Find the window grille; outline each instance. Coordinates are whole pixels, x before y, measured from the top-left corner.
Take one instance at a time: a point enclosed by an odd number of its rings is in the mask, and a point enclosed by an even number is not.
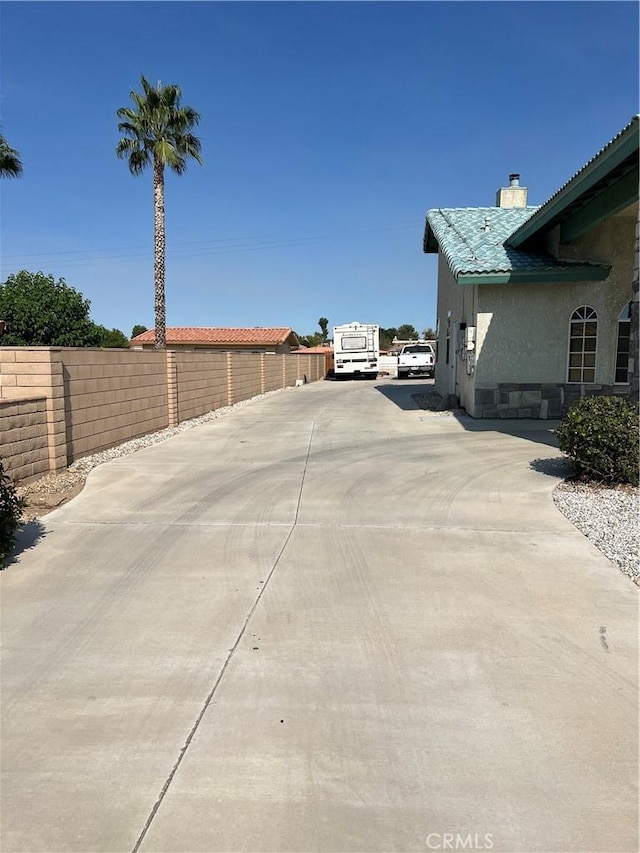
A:
[[[598,320],[596,311],[592,307],[584,306],[575,310],[572,314],[569,326],[569,340],[568,371],[567,378],[569,383],[595,383],[596,350],[597,340],[597,324]]]

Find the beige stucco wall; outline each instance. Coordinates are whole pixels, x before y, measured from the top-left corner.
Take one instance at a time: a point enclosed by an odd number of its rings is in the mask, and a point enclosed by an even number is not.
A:
[[[613,218],[569,246],[561,246],[560,255],[567,259],[596,261],[612,264],[611,275],[602,282],[553,283],[524,285],[486,285],[479,288],[477,308],[477,347],[476,384],[480,389],[485,382],[546,383],[566,383],[569,321],[576,308],[590,305],[598,314],[598,330],[595,383],[600,384],[613,384],[618,316],[630,299],[633,264],[633,245],[635,220],[628,216]]]
[[[475,312],[478,288],[473,285],[458,285],[450,272],[444,257],[439,252],[438,261],[438,299],[437,303],[438,331],[438,341],[435,380],[435,390],[443,396],[454,393],[469,413],[473,414],[474,387],[475,377],[467,373],[467,361],[462,358],[458,346],[458,332],[460,323],[465,322],[470,326],[475,325]],[[448,323],[450,328],[450,343],[449,364],[446,363],[446,341]]]

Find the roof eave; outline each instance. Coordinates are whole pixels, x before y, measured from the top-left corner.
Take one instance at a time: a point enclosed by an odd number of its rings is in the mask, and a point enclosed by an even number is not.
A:
[[[604,176],[638,151],[638,117],[636,116],[624,131],[606,148],[579,172],[528,220],[522,225],[505,241],[507,245],[516,248],[553,222],[554,218],[558,216],[565,208],[598,183]]]
[[[611,265],[592,265],[587,267],[583,266],[573,269],[536,271],[536,270],[515,272],[511,271],[482,273],[474,272],[460,272],[455,277],[457,283],[461,285],[521,284],[556,283],[592,281],[605,281],[611,270]]]
[[[427,223],[423,240],[423,253],[437,253],[439,250],[439,245],[431,226]]]

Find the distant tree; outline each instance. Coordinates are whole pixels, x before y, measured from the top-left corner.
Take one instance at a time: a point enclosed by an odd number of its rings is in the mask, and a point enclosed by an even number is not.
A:
[[[103,326],[99,325],[97,327],[100,332],[100,340],[98,346],[105,348],[124,348],[128,349],[130,346],[130,342],[123,332],[114,328],[110,330]]]
[[[404,324],[398,327],[397,334],[397,338],[400,340],[418,340],[419,336],[417,331],[413,325]]]
[[[10,147],[4,136],[0,134],[0,177],[4,178],[21,177],[23,170],[19,152]]]
[[[422,334],[424,340],[436,340],[436,334],[435,330],[429,327],[424,330]]]
[[[328,319],[324,317],[319,317],[318,324],[320,327],[322,335],[322,342],[326,342],[328,338]]]
[[[296,333],[296,336],[301,346],[309,347],[313,347],[322,345],[324,341],[322,333],[318,332],[308,335],[300,335]]]
[[[379,333],[380,344],[380,348],[387,350],[392,347],[394,338],[396,338],[398,330],[394,326],[389,328],[380,328]]]
[[[147,331],[147,326],[137,324],[133,326],[131,334],[131,339]]]
[[[90,302],[61,278],[56,282],[52,275],[45,275],[41,272],[31,273],[24,270],[8,278],[0,287],[0,316],[8,325],[0,341],[1,346],[100,346],[100,329],[91,320],[89,314]]]
[[[163,85],[159,82],[155,88],[141,75],[142,94],[133,90],[130,94],[136,108],[125,107],[117,110],[118,130],[125,135],[118,142],[116,153],[119,158],[127,159],[131,174],[140,175],[150,165],[153,170],[154,207],[154,268],[155,290],[155,349],[166,349],[165,260],[164,171],[167,166],[179,176],[185,172],[189,158],[202,163],[200,155],[201,141],[192,133],[192,129],[199,123],[200,115],[195,109],[181,105],[182,91],[177,85]]]

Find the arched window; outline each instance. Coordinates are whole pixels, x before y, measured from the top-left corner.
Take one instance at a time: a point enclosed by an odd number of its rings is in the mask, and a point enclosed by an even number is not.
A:
[[[615,383],[629,383],[629,352],[631,309],[631,302],[629,302],[620,313],[617,326],[616,351],[615,374]]]
[[[596,346],[597,338],[597,313],[592,307],[584,306],[575,310],[571,316],[569,333],[568,383],[593,383],[595,379]]]

